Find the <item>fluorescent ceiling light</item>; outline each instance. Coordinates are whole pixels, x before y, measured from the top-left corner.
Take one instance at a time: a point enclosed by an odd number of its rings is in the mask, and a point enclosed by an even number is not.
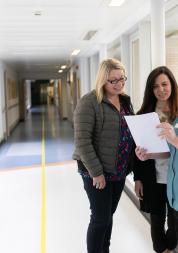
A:
[[[126,1],[124,0],[111,0],[109,4],[109,6],[120,6]]]
[[[60,69],[58,72],[61,73],[64,71]]]
[[[62,69],[66,69],[67,66],[66,65],[62,65],[61,68]]]
[[[74,51],[70,54],[73,55],[77,55],[80,51],[80,49],[77,49],[73,50]]]

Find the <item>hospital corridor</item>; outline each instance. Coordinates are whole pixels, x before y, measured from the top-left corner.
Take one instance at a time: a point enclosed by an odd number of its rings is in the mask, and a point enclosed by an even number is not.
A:
[[[129,163],[135,149],[133,137],[123,116],[135,114],[140,110],[144,96],[148,77],[153,69],[163,66],[171,70],[175,78],[174,84],[177,88],[178,76],[178,0],[0,0],[0,253],[87,253],[87,230],[91,215],[89,202],[84,187],[84,177],[88,178],[92,186],[90,174],[94,178],[102,176],[94,187],[98,188],[104,183],[117,181],[123,186]],[[113,217],[114,221],[112,231],[112,214],[113,206],[106,212],[110,219],[102,219],[100,231],[104,239],[99,243],[101,251],[113,253],[154,253],[150,229],[150,215],[140,211],[140,203],[135,193],[133,171],[126,178],[124,189],[116,211]],[[73,160],[75,133],[90,128],[86,137],[79,137],[82,147],[89,135],[89,152],[81,151],[89,157],[84,161],[82,155]],[[81,106],[81,112],[84,108],[83,118],[78,126],[80,131],[76,130],[75,119],[76,108],[86,94],[95,94],[94,101],[89,106],[90,111]],[[167,107],[166,116],[171,118],[172,122],[177,112],[175,95],[171,83],[168,97],[164,101]],[[119,67],[103,71],[103,78],[98,78],[100,87],[96,89],[96,77],[101,65],[107,62],[119,62]],[[157,97],[163,100],[168,92],[163,91],[147,98],[158,101]],[[164,249],[168,249],[166,234],[165,218],[163,227]],[[108,203],[115,205],[121,192],[109,195],[117,200]],[[98,165],[87,167],[86,160],[92,163],[94,159]],[[152,91],[157,88],[157,77],[151,85]],[[80,161],[84,169],[78,168],[76,160]],[[101,197],[97,203],[107,204]],[[101,229],[104,221],[108,231]],[[103,241],[109,242],[111,232],[111,246]],[[163,164],[164,169],[168,169],[168,165]],[[157,109],[155,104],[151,112]],[[99,107],[102,111],[93,111]],[[165,212],[168,205],[165,200]],[[111,102],[114,97],[116,104]],[[106,107],[100,108],[101,103]],[[172,103],[167,103],[170,98]],[[164,184],[166,190],[167,181]]]
[[[1,204],[0,219],[0,235],[1,241],[0,248],[0,252],[7,253],[39,253],[41,248],[46,247],[44,252],[51,253],[82,253],[86,252],[85,246],[87,225],[89,221],[89,204],[84,192],[81,178],[77,171],[76,163],[71,159],[73,148],[73,133],[72,126],[67,122],[61,122],[56,113],[54,106],[42,106],[31,110],[26,121],[19,124],[13,132],[7,143],[1,146],[0,153],[0,200]],[[127,196],[124,192],[120,203],[114,218],[115,219],[111,244],[111,253],[126,252],[130,252],[149,253],[153,252],[149,232],[149,224]],[[44,119],[44,135],[42,138],[42,129]],[[42,147],[44,144],[44,151]],[[45,179],[45,185],[43,185]]]

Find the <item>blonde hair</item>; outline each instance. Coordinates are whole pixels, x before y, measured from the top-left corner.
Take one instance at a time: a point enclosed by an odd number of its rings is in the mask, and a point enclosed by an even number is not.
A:
[[[101,63],[97,73],[95,84],[96,95],[98,103],[102,103],[101,102],[103,98],[104,92],[104,86],[106,83],[108,79],[109,73],[114,69],[119,69],[124,71],[124,75],[125,73],[125,68],[123,64],[118,60],[113,58],[109,59],[104,60],[102,63]]]

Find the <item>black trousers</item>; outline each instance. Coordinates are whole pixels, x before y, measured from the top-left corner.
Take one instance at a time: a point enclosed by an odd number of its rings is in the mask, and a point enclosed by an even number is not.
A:
[[[178,211],[174,210],[174,218],[175,226],[177,237],[178,239]]]
[[[84,178],[83,176],[84,188],[87,194],[90,204],[91,213],[90,220],[87,233],[87,247],[88,253],[109,253],[109,249],[112,229],[113,219],[113,215],[116,210],[119,201],[122,193],[125,182],[125,179],[118,182],[107,182],[106,187],[102,190],[96,189],[93,185],[93,180],[90,178]]]
[[[151,235],[153,243],[153,248],[156,252],[161,253],[166,249],[172,250],[176,248],[177,242],[176,230],[175,226],[174,211],[170,206],[168,202],[166,190],[166,184],[157,184],[157,189],[159,192],[159,198],[158,200],[160,208],[159,212],[156,214],[150,214],[151,222]],[[166,223],[167,220],[167,225]]]

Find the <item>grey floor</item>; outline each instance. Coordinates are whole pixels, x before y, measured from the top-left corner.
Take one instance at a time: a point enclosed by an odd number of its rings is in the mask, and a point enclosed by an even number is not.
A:
[[[21,166],[29,166],[41,164],[41,152],[42,130],[42,121],[44,117],[45,133],[45,143],[46,163],[57,163],[63,161],[71,160],[74,146],[73,143],[73,132],[72,125],[66,120],[60,120],[59,115],[56,108],[52,105],[46,107],[44,106],[32,108],[28,113],[27,118],[25,122],[20,122],[16,128],[13,131],[9,139],[5,144],[1,144],[0,149],[0,169],[5,168],[9,168]]]
[[[72,161],[73,143],[73,132],[72,125],[67,121],[61,121],[57,111],[53,106],[32,108],[25,122],[20,122],[13,132],[8,141],[0,146],[0,200],[1,204],[0,213],[0,235],[1,241],[0,248],[0,252],[5,253],[66,253],[86,253],[86,248],[85,237],[90,214],[88,200],[83,189],[82,181],[77,172],[76,162]],[[150,236],[150,228],[149,224],[130,200],[124,192],[115,215],[111,245],[111,253],[136,253],[149,253],[153,252]],[[42,122],[44,117],[45,125],[45,168],[41,167],[42,159]],[[41,235],[44,231],[46,236],[43,250],[40,245]],[[45,207],[41,204],[45,202]],[[44,179],[45,185],[42,184]]]

